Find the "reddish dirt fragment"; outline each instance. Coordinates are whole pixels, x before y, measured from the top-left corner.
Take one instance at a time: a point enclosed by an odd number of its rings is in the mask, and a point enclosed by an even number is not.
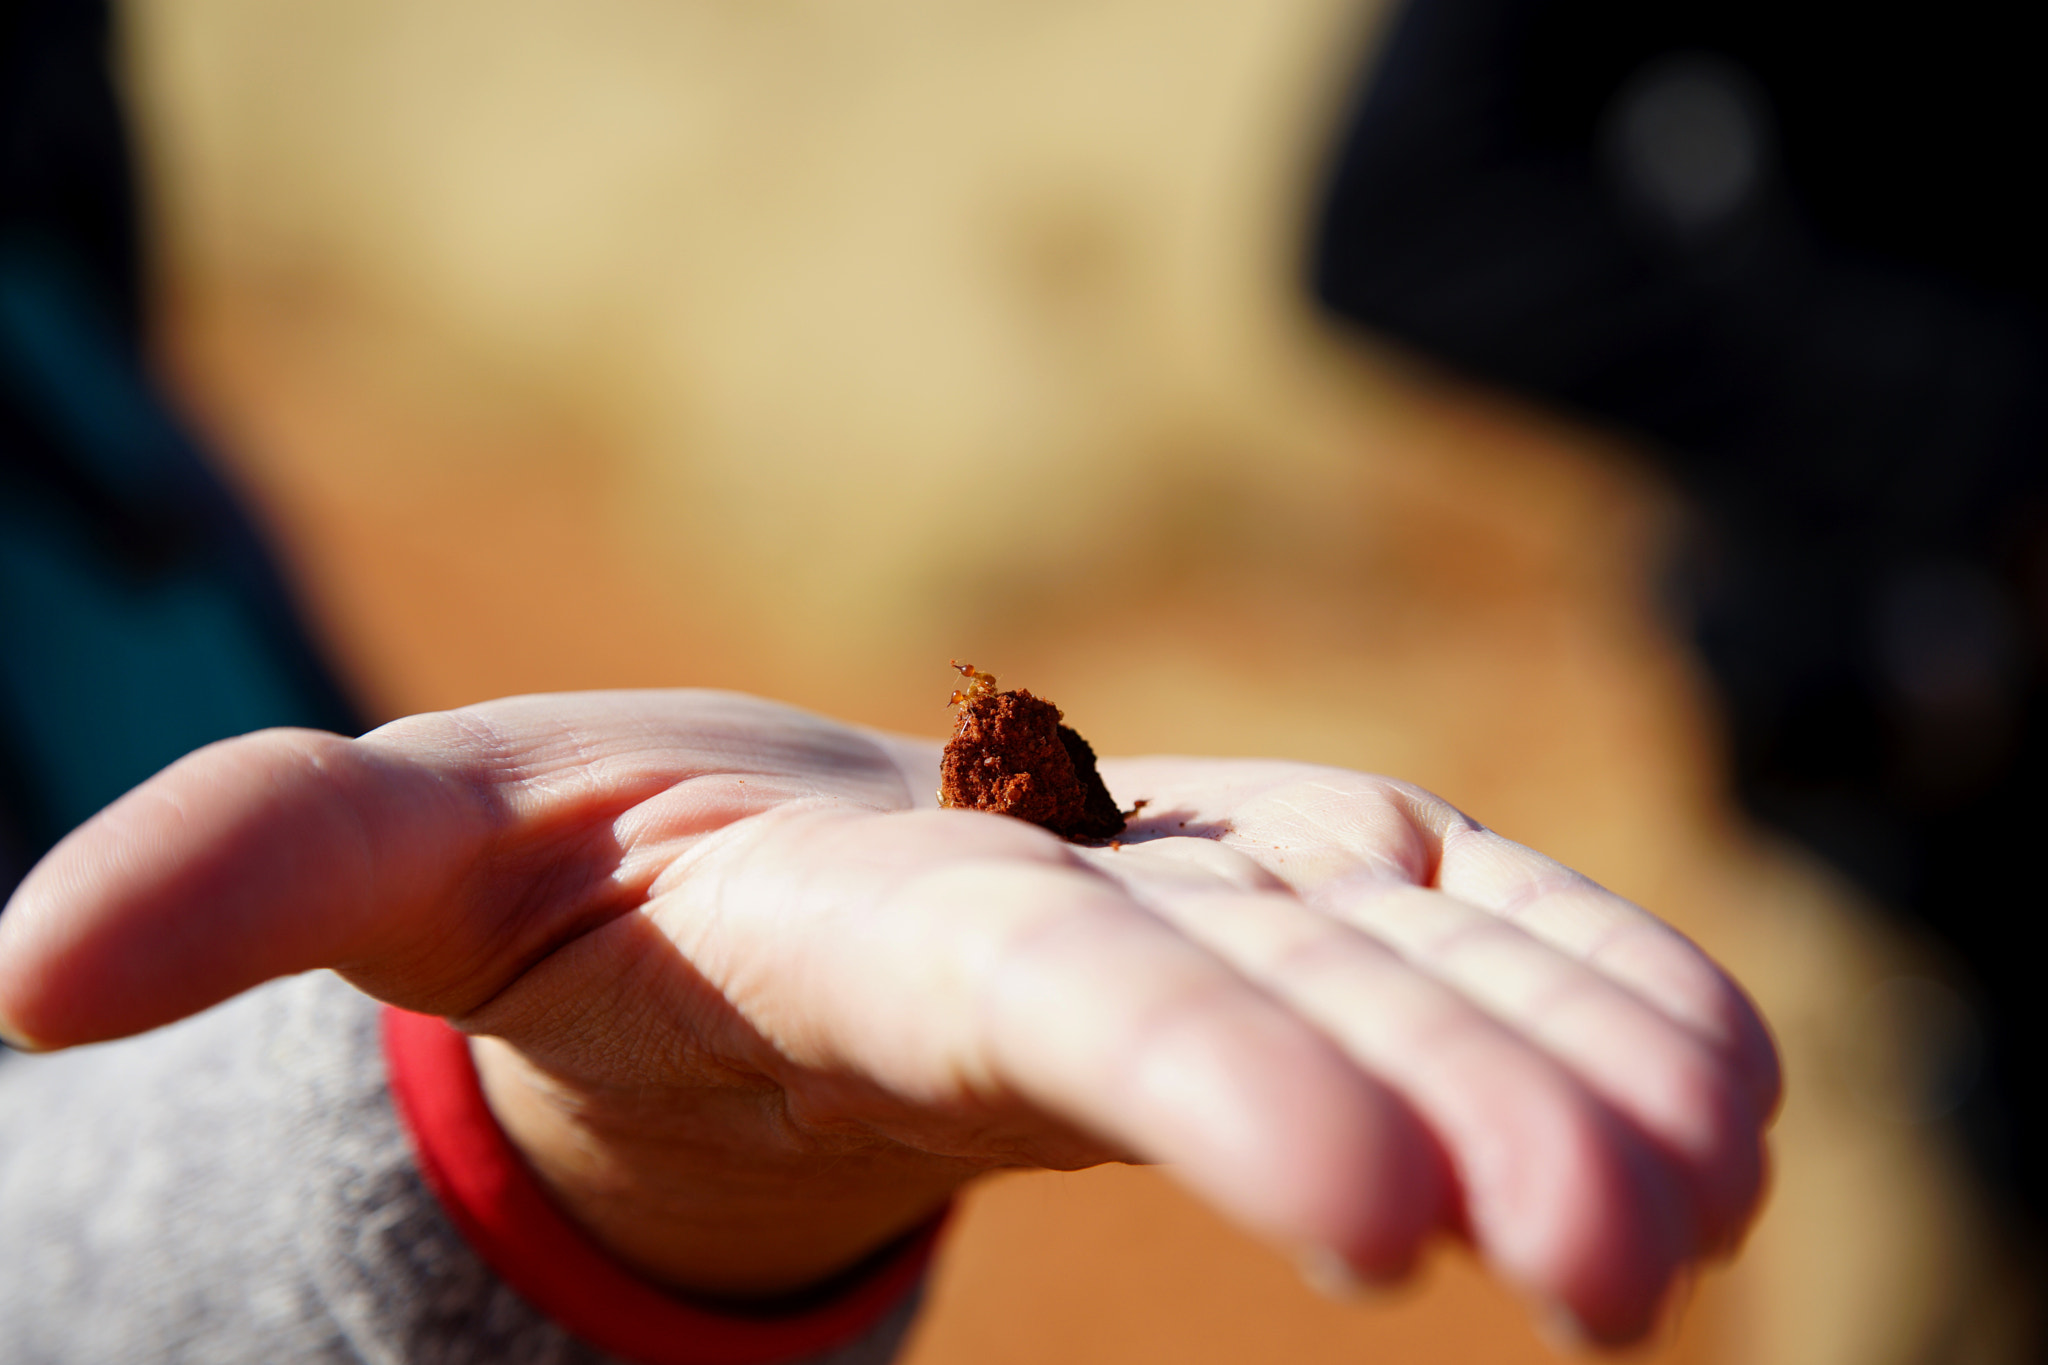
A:
[[[1102,841],[1122,833],[1126,821],[1099,775],[1093,750],[1077,732],[1063,724],[1060,709],[1025,690],[999,691],[992,676],[956,662],[952,666],[970,681],[965,691],[954,691],[952,701],[959,711],[942,763],[941,806],[991,811],[1023,819],[1075,841]]]

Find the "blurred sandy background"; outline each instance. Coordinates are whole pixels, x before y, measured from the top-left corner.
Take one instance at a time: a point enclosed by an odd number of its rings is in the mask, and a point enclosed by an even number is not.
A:
[[[381,716],[548,688],[701,684],[746,688],[874,723],[939,735],[955,657],[1057,698],[1100,749],[1272,753],[1402,774],[1660,911],[1739,971],[1778,1028],[1792,1078],[1772,1206],[1740,1262],[1710,1274],[1652,1360],[1804,1365],[2012,1360],[2019,1308],[1916,1089],[1924,1080],[1878,986],[1924,964],[1816,870],[1742,829],[1725,796],[1713,716],[1648,587],[1675,507],[1619,443],[1474,390],[1316,322],[1296,278],[1320,155],[1379,18],[1378,0],[1098,0],[735,4],[718,0],[300,0],[132,0],[125,13],[129,85],[152,195],[165,372],[271,525],[350,681]],[[1549,1360],[1519,1304],[1454,1250],[1391,1301],[1336,1305],[1147,1170],[997,1179],[966,1201],[912,1363]]]

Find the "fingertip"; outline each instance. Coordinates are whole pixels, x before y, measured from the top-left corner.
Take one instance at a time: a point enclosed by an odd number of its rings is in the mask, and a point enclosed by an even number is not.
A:
[[[0,1012],[0,1045],[12,1050],[25,1053],[45,1052],[51,1049],[35,1040],[24,1030],[10,1020],[4,1012]]]
[[[1778,1049],[1762,1012],[1745,990],[1700,947],[1674,929],[1645,916],[1634,932],[1623,934],[1592,954],[1588,963],[1610,972],[1641,997],[1693,1032],[1726,1060],[1748,1090],[1758,1115],[1767,1123],[1782,1104],[1783,1074]]]
[[[1308,1247],[1297,1252],[1294,1259],[1303,1282],[1318,1295],[1333,1302],[1348,1304],[1369,1304],[1390,1295],[1409,1279],[1414,1269],[1413,1261],[1393,1272],[1362,1272],[1345,1254],[1323,1247]]]
[[[1263,1040],[1257,1022],[1245,1019],[1234,1032],[1257,1047],[1264,1068],[1235,1068],[1222,1056],[1224,1074],[1212,1074],[1186,1092],[1157,1095],[1183,1118],[1219,1101],[1242,1116],[1232,1133],[1222,1123],[1200,1122],[1200,1132],[1182,1135],[1171,1155],[1186,1181],[1247,1226],[1278,1243],[1298,1247],[1324,1268],[1340,1265],[1360,1285],[1391,1284],[1410,1273],[1427,1239],[1444,1222],[1450,1182],[1426,1132],[1402,1102],[1317,1036],[1277,1024]],[[1161,1050],[1156,1060],[1186,1081],[1197,1074]]]
[[[1775,1039],[1762,1012],[1740,987],[1730,984],[1743,1006],[1742,1017],[1735,1027],[1735,1045],[1738,1064],[1749,1083],[1761,1122],[1767,1126],[1774,1121],[1783,1105],[1784,1087],[1783,1065]]]
[[[1668,944],[1644,943],[1637,951],[1637,957],[1646,957],[1660,948],[1673,959],[1661,972],[1650,964],[1639,964],[1644,971],[1643,995],[1690,1028],[1722,1057],[1744,1086],[1760,1120],[1767,1124],[1779,1109],[1783,1095],[1783,1070],[1776,1043],[1760,1008],[1743,987],[1696,944],[1662,925]]]
[[[1574,1357],[1627,1350],[1631,1355],[1656,1351],[1667,1344],[1692,1296],[1693,1275],[1683,1267],[1669,1276],[1663,1291],[1654,1297],[1643,1312],[1630,1314],[1620,1320],[1595,1321],[1583,1315],[1569,1303],[1554,1299],[1536,1299],[1530,1306],[1538,1336],[1557,1356]]]
[[[1454,1185],[1447,1160],[1422,1123],[1399,1097],[1375,1084],[1371,1088],[1373,1130],[1370,1136],[1372,1160],[1361,1169],[1355,1202],[1347,1208],[1337,1206],[1347,1225],[1347,1236],[1337,1244],[1354,1270],[1371,1286],[1387,1288],[1411,1275],[1430,1238],[1454,1221]]]
[[[1711,1253],[1734,1242],[1752,1218],[1763,1188],[1762,1124],[1752,1092],[1726,1055],[1704,1046],[1694,1034],[1673,1028],[1658,1028],[1654,1019],[1634,1033],[1631,1076],[1609,1076],[1599,1090],[1636,1137],[1653,1149],[1686,1197],[1686,1209],[1701,1252]]]
[[[40,1006],[47,1002],[50,973],[40,964],[37,940],[48,936],[37,888],[39,868],[33,869],[0,910],[0,1043],[19,1052],[44,1052],[56,1050],[61,1031],[48,1028]]]
[[[1769,1144],[1760,1134],[1755,1142],[1753,1194],[1750,1203],[1739,1215],[1715,1230],[1699,1250],[1702,1261],[1731,1261],[1739,1255],[1768,1201],[1773,1172]]]
[[[1681,1185],[1647,1146],[1589,1108],[1552,1114],[1557,1123],[1522,1149],[1507,1182],[1512,1187],[1481,1192],[1472,1213],[1476,1240],[1491,1265],[1538,1306],[1539,1320],[1583,1343],[1612,1347],[1639,1341],[1653,1328],[1675,1277],[1698,1246]]]

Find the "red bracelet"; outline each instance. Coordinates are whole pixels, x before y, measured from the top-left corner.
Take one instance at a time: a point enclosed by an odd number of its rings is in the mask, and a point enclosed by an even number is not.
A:
[[[936,1220],[865,1277],[821,1306],[784,1316],[741,1316],[683,1302],[622,1266],[558,1210],[488,1108],[465,1037],[441,1019],[385,1008],[383,1036],[390,1088],[423,1176],[451,1221],[485,1262],[532,1306],[587,1344],[641,1365],[764,1365],[815,1356],[856,1340],[877,1325],[923,1278],[943,1220]]]

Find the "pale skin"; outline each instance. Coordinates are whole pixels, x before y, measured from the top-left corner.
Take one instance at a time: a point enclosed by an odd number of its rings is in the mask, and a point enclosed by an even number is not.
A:
[[[518,698],[400,721],[358,739],[276,730],[212,746],[174,765],[80,828],[34,869],[0,919],[0,1030],[46,1050],[120,1037],[181,1018],[273,977],[328,966],[371,995],[465,1029],[494,1112],[565,1210],[623,1262],[677,1291],[767,1297],[819,1282],[932,1216],[963,1183],[992,1168],[1154,1160],[1242,1225],[1316,1265],[1372,1281],[1399,1278],[1436,1234],[1464,1237],[1535,1304],[1598,1342],[1628,1342],[1650,1330],[1676,1276],[1737,1244],[1761,1197],[1764,1129],[1779,1100],[1779,1065],[1762,1023],[1739,989],[1690,943],[1642,910],[1409,785],[1332,768],[1244,760],[1108,759],[1103,772],[1118,799],[1149,801],[1122,848],[1082,848],[1000,815],[934,809],[938,748],[732,694],[674,691]]]

